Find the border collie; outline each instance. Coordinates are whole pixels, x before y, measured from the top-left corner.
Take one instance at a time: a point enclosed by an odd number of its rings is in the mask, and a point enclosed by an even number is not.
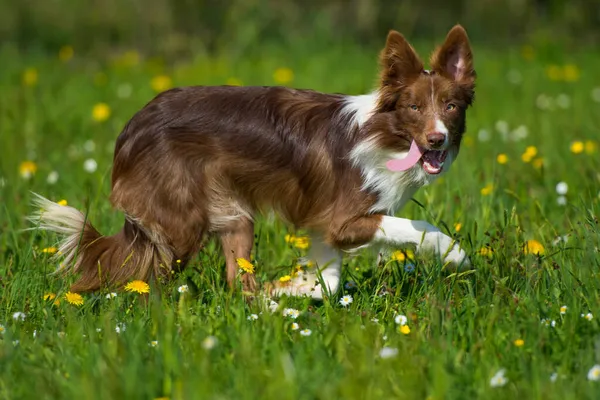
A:
[[[467,33],[459,24],[450,30],[443,44],[432,53],[428,71],[413,48],[401,34],[392,30],[381,53],[379,86],[371,94],[354,96],[280,87],[256,87],[200,86],[176,88],[159,94],[131,118],[116,141],[112,174],[111,204],[126,215],[123,230],[112,236],[102,236],[78,210],[37,196],[36,205],[42,210],[31,217],[41,228],[65,235],[59,249],[63,259],[61,271],[79,274],[72,291],[93,291],[108,286],[119,286],[132,279],[147,280],[170,276],[172,270],[182,268],[201,248],[207,237],[219,237],[225,259],[228,285],[235,286],[238,271],[237,258],[249,259],[254,240],[254,215],[274,211],[292,226],[310,232],[312,246],[307,257],[317,268],[284,283],[268,284],[270,295],[307,295],[318,299],[339,289],[343,253],[370,245],[400,246],[412,243],[418,251],[434,251],[444,263],[458,268],[470,265],[467,255],[455,241],[427,222],[394,217],[419,188],[446,172],[457,157],[465,127],[465,113],[473,101],[476,75]],[[253,274],[242,274],[243,290],[253,292],[257,289]]]

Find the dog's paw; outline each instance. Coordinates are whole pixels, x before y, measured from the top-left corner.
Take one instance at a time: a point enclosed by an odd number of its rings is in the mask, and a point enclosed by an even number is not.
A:
[[[471,262],[465,251],[461,249],[458,245],[454,245],[452,249],[445,255],[444,259],[444,263],[454,268],[463,269],[467,269],[471,267]]]

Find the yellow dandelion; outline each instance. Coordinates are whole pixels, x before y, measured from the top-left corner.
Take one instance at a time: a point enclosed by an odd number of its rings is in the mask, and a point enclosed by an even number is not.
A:
[[[58,54],[58,57],[61,62],[67,62],[72,58],[74,54],[74,50],[72,46],[67,45],[62,47],[61,47]]]
[[[294,242],[296,237],[295,235],[287,234],[286,233],[285,238],[286,243],[290,243]]]
[[[502,165],[507,163],[508,161],[508,157],[507,155],[502,153],[497,156],[497,162]]]
[[[42,250],[42,253],[51,254],[53,254],[57,252],[57,248],[55,247],[47,247]]]
[[[461,230],[462,226],[462,224],[460,223],[455,223],[454,228],[456,232],[459,232]]]
[[[579,80],[580,75],[580,71],[577,65],[572,64],[568,64],[564,66],[563,71],[564,80],[568,82],[575,82]]]
[[[152,89],[156,92],[162,92],[172,88],[173,84],[172,80],[169,76],[165,75],[160,75],[153,77],[151,81],[151,85]]]
[[[92,117],[95,121],[100,122],[102,122],[107,121],[111,114],[111,110],[109,106],[105,103],[97,103],[93,108],[92,113]]]
[[[405,324],[406,325],[401,325],[398,329],[399,332],[405,335],[408,335],[411,331],[411,330],[409,326]]]
[[[544,254],[545,250],[542,244],[538,241],[531,239],[533,240],[528,240],[525,244],[524,249],[524,253],[527,254],[531,254],[540,255]]]
[[[78,293],[68,292],[65,294],[65,298],[69,304],[80,306],[84,304],[84,300],[82,296]]]
[[[239,267],[245,272],[249,274],[253,274],[254,272],[254,265],[244,258],[237,258],[236,261]]]
[[[36,173],[37,169],[37,164],[32,161],[25,161],[20,164],[19,168],[19,172],[22,178],[26,179],[30,179]]]
[[[414,253],[410,250],[400,250],[392,253],[391,260],[396,261],[404,261],[408,259],[414,259]]]
[[[556,65],[549,65],[546,69],[546,74],[549,79],[553,81],[557,81],[562,80],[563,76],[563,70],[560,66]]]
[[[530,45],[524,45],[521,49],[521,55],[525,60],[529,61],[533,60],[535,56],[535,52],[534,48]]]
[[[483,247],[478,251],[479,256],[480,255],[486,257],[492,257],[493,253],[494,253],[493,249],[487,246]]]
[[[597,146],[596,142],[589,140],[587,141],[586,141],[584,145],[585,151],[588,154],[592,154],[596,151],[597,147]]]
[[[241,80],[237,78],[233,77],[231,77],[226,80],[226,85],[233,86],[242,86],[243,84]]]
[[[290,275],[286,275],[284,276],[283,276],[279,278],[279,282],[284,283],[289,282],[291,280],[291,276]]]
[[[54,300],[56,298],[56,294],[54,293],[45,293],[42,298],[46,301],[50,300]]]
[[[544,159],[542,158],[537,158],[533,160],[532,165],[535,167],[533,168],[539,169],[543,167],[544,163]]]
[[[583,152],[585,148],[585,146],[583,142],[579,141],[576,141],[571,143],[570,148],[571,152],[575,154],[579,154]]]
[[[302,249],[307,249],[310,245],[310,241],[309,237],[305,236],[301,237],[299,237],[295,238],[294,242],[294,246],[297,248]]]
[[[283,68],[278,68],[274,71],[273,78],[276,83],[283,85],[287,84],[293,81],[294,77],[294,73],[293,72],[290,68],[282,67]]]
[[[132,292],[136,292],[140,294],[147,293],[149,293],[150,289],[150,286],[145,282],[141,280],[135,280],[130,282],[123,288],[127,291]]]
[[[525,343],[523,339],[517,339],[513,342],[516,347],[522,347]]]
[[[61,206],[67,206],[68,203],[67,200],[63,199],[57,202],[57,204]]]
[[[486,196],[491,194],[494,188],[492,184],[491,183],[487,185],[480,190],[481,194],[481,195]]]
[[[34,86],[37,84],[38,80],[38,72],[36,68],[31,67],[24,70],[22,77],[22,81],[25,86]]]

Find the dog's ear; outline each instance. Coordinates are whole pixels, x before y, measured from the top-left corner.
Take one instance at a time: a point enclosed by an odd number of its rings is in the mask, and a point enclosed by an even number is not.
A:
[[[476,76],[476,73],[473,66],[473,60],[472,53],[468,37],[464,28],[460,25],[455,25],[449,32],[442,46],[441,46],[432,53],[431,59],[431,63],[432,70],[439,74],[457,82],[462,85],[474,85]]]
[[[423,63],[413,48],[403,36],[398,32],[393,30],[388,33],[385,48],[380,52],[381,83],[381,103],[390,103],[396,98],[399,91],[408,85],[422,73],[423,69]]]

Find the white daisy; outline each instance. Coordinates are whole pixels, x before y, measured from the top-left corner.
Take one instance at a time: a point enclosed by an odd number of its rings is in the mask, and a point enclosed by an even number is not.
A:
[[[564,182],[560,181],[556,186],[556,191],[558,195],[566,195],[568,191],[568,186],[566,182]]]
[[[98,333],[102,331],[102,329],[100,328],[96,328],[96,332],[98,332]]]
[[[397,315],[396,315],[395,319],[395,323],[402,326],[406,324],[408,320],[406,316],[401,314]]]
[[[313,332],[309,329],[303,329],[305,330],[301,330],[300,333],[303,336],[310,336],[312,333]]]
[[[300,314],[301,313],[297,310],[292,308],[285,308],[283,311],[283,315],[284,317],[288,317],[288,316],[293,319],[296,319]]]
[[[216,337],[212,336],[209,336],[205,338],[202,343],[202,347],[207,350],[209,350],[215,347],[217,343],[217,341]]]
[[[353,299],[351,295],[344,295],[339,301],[342,306],[346,307],[352,303],[353,301]]]
[[[116,298],[117,297],[117,293],[113,292],[106,294],[105,298],[106,297],[108,299]]]
[[[248,316],[247,319],[251,321],[257,320],[258,319],[258,315],[256,314],[252,314]]]
[[[490,386],[493,387],[501,387],[505,385],[508,381],[508,380],[505,376],[505,369],[500,369],[490,380]]]
[[[592,313],[588,313],[586,314],[581,314],[581,317],[585,318],[586,320],[591,321],[593,319],[593,315]]]
[[[26,317],[26,314],[22,312],[17,312],[13,313],[13,316],[12,316],[15,321],[24,321]]]
[[[97,169],[97,163],[94,159],[90,158],[90,159],[85,160],[83,167],[86,172],[91,173],[95,172]]]
[[[117,333],[121,333],[125,331],[126,329],[126,325],[123,323],[117,323],[116,327],[115,328],[115,332]]]
[[[291,329],[294,330],[294,331],[299,329],[299,324],[294,322],[294,323],[291,324]]]
[[[568,307],[565,305],[564,305],[560,307],[560,314],[562,315],[566,314]]]
[[[379,354],[380,358],[384,359],[396,357],[398,353],[398,349],[396,348],[388,347],[384,347],[380,350]]]
[[[596,381],[600,380],[600,365],[596,364],[589,370],[587,376],[588,380],[591,380]]]
[[[181,293],[185,293],[189,291],[189,289],[188,285],[182,285],[178,287],[178,292]]]
[[[149,344],[150,347],[157,347],[158,345],[158,341],[156,340],[152,341]]]
[[[46,180],[48,184],[52,185],[54,184],[58,181],[59,177],[59,175],[57,171],[51,171],[48,175]]]

